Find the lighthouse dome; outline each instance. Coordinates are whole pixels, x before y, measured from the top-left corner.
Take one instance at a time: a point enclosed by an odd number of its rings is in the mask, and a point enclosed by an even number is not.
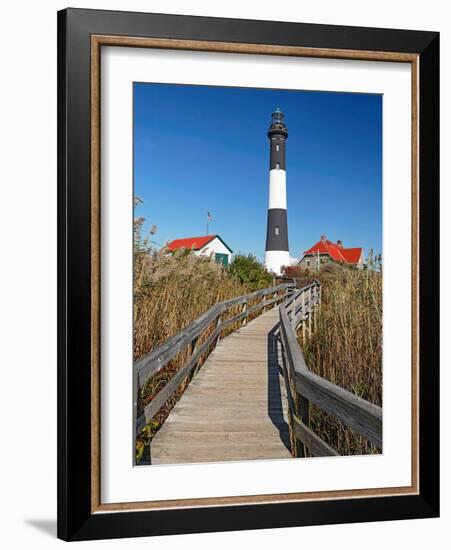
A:
[[[268,137],[272,138],[276,136],[287,138],[288,134],[287,128],[285,124],[285,115],[278,106],[271,115],[271,122],[270,127],[268,131]]]
[[[281,111],[279,107],[276,107],[275,111],[272,114],[272,124],[274,125],[279,124],[283,125],[285,116],[283,112]]]

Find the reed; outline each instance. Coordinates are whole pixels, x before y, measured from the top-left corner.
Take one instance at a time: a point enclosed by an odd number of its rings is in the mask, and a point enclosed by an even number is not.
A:
[[[226,270],[209,258],[197,256],[189,251],[181,251],[170,254],[163,252],[145,252],[135,254],[134,309],[134,355],[135,359],[156,348],[188,325],[216,303],[249,292],[248,288],[235,277],[230,277]],[[157,374],[149,379],[142,389],[138,406],[141,411],[166,384],[184,363],[187,357],[188,350],[183,350],[166,366]],[[154,419],[147,425],[137,443],[137,457],[139,458],[181,395],[189,382],[188,378],[173,398],[167,402]]]
[[[382,406],[382,274],[377,272],[363,271],[340,268],[332,268],[318,274],[322,284],[322,303],[316,332],[302,343],[303,350],[308,368],[320,376],[373,403]],[[381,452],[362,437],[343,425],[340,421],[326,413],[314,404],[310,408],[310,425],[315,432],[343,455],[371,454]]]
[[[230,269],[225,269],[209,257],[196,256],[191,250],[181,250],[170,254],[165,247],[157,251],[152,239],[157,230],[155,225],[150,231],[150,235],[144,236],[143,227],[146,219],[139,217],[134,219],[134,360],[159,346],[183,329],[216,303],[272,285],[272,278],[252,256],[237,255]],[[138,401],[139,413],[148,404],[177,372],[186,361],[189,352],[188,348],[178,353],[170,363],[149,379],[142,389]],[[139,462],[153,437],[164,422],[172,408],[183,393],[190,381],[189,376],[171,399],[167,401],[156,416],[146,426],[137,439],[136,457]],[[237,327],[231,325],[224,331],[225,335]],[[208,329],[198,342],[207,338],[209,334]],[[206,360],[208,352],[201,358],[199,366]],[[139,198],[135,198],[135,208],[142,202]]]
[[[134,305],[134,354],[137,358],[165,342],[169,338],[184,328],[214,304],[247,292],[247,288],[237,280],[228,276],[226,271],[212,260],[205,257],[198,257],[188,251],[182,251],[167,255],[157,252],[145,259],[145,267],[141,266],[135,276]]]

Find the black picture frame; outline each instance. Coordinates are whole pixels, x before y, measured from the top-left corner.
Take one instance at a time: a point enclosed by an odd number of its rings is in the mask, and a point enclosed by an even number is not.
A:
[[[58,365],[58,537],[65,540],[76,540],[238,530],[310,525],[435,517],[439,515],[439,162],[439,33],[431,32],[199,17],[76,9],[69,9],[58,12]],[[92,513],[91,375],[92,332],[91,323],[91,110],[91,35],[105,35],[292,46],[349,51],[398,52],[418,55],[419,65],[419,318],[419,495],[410,495],[258,504]]]

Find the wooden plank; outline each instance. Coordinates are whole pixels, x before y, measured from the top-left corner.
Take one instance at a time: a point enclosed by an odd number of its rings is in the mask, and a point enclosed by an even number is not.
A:
[[[257,303],[257,304],[250,308],[237,314],[231,318],[223,321],[223,328],[241,320],[246,317],[247,318],[250,314],[255,313],[259,310],[275,303],[281,299],[279,298],[274,298],[266,301]]]
[[[154,375],[167,365],[172,358],[189,344],[195,337],[200,335],[207,327],[215,321],[222,311],[218,304],[209,310],[190,325],[163,344],[151,352],[147,354],[134,363],[134,369],[138,372],[139,380],[139,387],[141,387],[149,377]]]
[[[256,404],[253,411],[246,411],[245,413],[239,409],[233,409],[234,415],[233,419],[230,414],[221,419],[208,419],[208,426],[205,419],[202,415],[208,414],[208,409],[199,408],[195,410],[190,410],[183,413],[171,414],[165,424],[169,429],[172,425],[181,426],[188,426],[192,428],[196,427],[200,428],[205,432],[220,429],[224,432],[245,431],[251,431],[256,434],[266,432],[275,432],[274,428],[270,430],[264,427],[260,415],[256,415],[255,411],[261,407]],[[282,423],[284,418],[282,413],[278,414],[271,413],[272,420]],[[222,408],[221,402],[217,405]],[[269,414],[268,409],[264,413]]]
[[[152,464],[162,464],[273,458],[287,458],[291,456],[289,449],[288,426],[286,422],[286,410],[285,389],[277,365],[277,352],[268,347],[268,335],[278,323],[278,311],[275,307],[224,339],[212,353],[188,387],[155,437],[151,445],[150,460]]]
[[[220,324],[216,328],[199,349],[192,355],[188,361],[173,377],[145,408],[144,411],[137,420],[137,425],[136,430],[138,434],[141,431],[147,422],[153,418],[161,408],[172,396],[197,362],[225,327],[233,321],[233,318]]]
[[[267,294],[282,290],[291,286],[288,282],[281,285],[255,291],[247,295],[241,296],[216,304],[187,327],[175,335],[162,345],[143,356],[134,363],[134,367],[138,372],[139,387],[141,387],[149,377],[157,373],[178,353],[191,342],[194,338],[199,336],[220,314],[225,312],[234,306],[251,301]],[[237,316],[236,320],[241,319],[243,317]]]
[[[292,295],[283,305],[288,315],[292,320],[292,324],[296,330],[299,324],[307,319],[309,314],[313,311],[318,301],[316,294],[316,289],[320,283],[318,281],[305,286],[294,293]],[[295,315],[293,320],[293,307],[295,311]],[[314,294],[314,298],[312,298],[312,291]]]
[[[338,452],[330,446],[318,436],[298,418],[294,415],[293,420],[293,428],[296,436],[310,451],[313,455],[318,457],[327,456],[340,456]]]
[[[281,331],[285,348],[287,353],[287,358],[294,370],[296,389],[301,395],[315,403],[329,413],[337,417],[350,427],[365,437],[378,447],[382,449],[382,409],[356,396],[350,392],[318,376],[307,369],[303,355],[285,310],[280,308]]]
[[[222,325],[219,325],[206,340],[202,346],[192,355],[188,361],[171,379],[144,409],[144,411],[137,421],[137,432],[139,433],[147,422],[153,418],[161,408],[172,396],[189,373],[216,338],[222,329]]]
[[[136,430],[138,434],[150,419],[154,417],[161,408],[171,397],[195,365],[200,358],[207,350],[215,338],[217,343],[223,330],[231,324],[236,322],[245,316],[262,308],[265,304],[270,305],[278,301],[281,298],[272,298],[274,299],[259,303],[243,312],[229,319],[217,324],[216,328],[203,345],[196,352],[180,370],[166,385],[159,393],[145,408],[144,412],[137,420]],[[190,342],[192,343],[193,339],[192,333],[186,333],[183,338],[177,342],[176,349],[179,351]],[[166,350],[163,356],[163,360],[158,359],[158,367],[153,374],[162,368],[168,362],[167,358],[171,354],[171,350]],[[144,367],[141,367],[141,371],[138,367],[139,376],[143,376]],[[204,324],[209,321],[210,317],[205,317]],[[199,336],[194,336],[196,341]],[[147,364],[147,368],[153,368]],[[272,292],[273,288],[267,290]],[[211,324],[214,318],[207,325]],[[219,319],[219,313],[216,318]]]
[[[327,412],[337,417],[350,427],[365,437],[380,449],[382,448],[382,412],[381,408],[362,399],[332,383],[320,377],[309,371],[300,371],[296,373],[295,382],[297,391],[315,403],[316,403]]]

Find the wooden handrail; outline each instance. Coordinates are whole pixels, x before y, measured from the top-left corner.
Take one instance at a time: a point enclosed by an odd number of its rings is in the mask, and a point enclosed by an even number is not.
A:
[[[314,403],[365,437],[378,447],[382,449],[382,409],[364,400],[308,370],[302,351],[296,336],[296,330],[302,324],[304,337],[307,323],[310,334],[321,302],[321,283],[316,280],[293,293],[294,284],[287,283],[263,289],[216,304],[194,321],[159,347],[140,358],[134,365],[134,418],[135,438],[146,424],[176,392],[183,382],[193,371],[195,375],[202,356],[211,352],[227,327],[240,321],[245,324],[249,315],[279,303],[279,326],[275,333],[282,345],[282,368],[287,394],[289,420],[292,433],[296,441],[294,452],[295,456],[305,456],[306,448],[315,456],[337,456],[337,452],[310,429],[308,418],[309,403]],[[142,411],[138,417],[138,403],[141,389],[150,377],[157,373],[188,345],[192,347],[191,354],[178,371]],[[240,312],[227,319],[222,318],[231,308],[243,305]],[[200,346],[198,340],[214,323],[214,327]],[[249,302],[263,298],[249,308]]]
[[[296,329],[308,319],[310,331],[315,310],[320,304],[320,291],[321,285],[317,280],[294,293],[291,297],[279,307],[280,325],[280,338],[282,347],[283,370],[288,400],[290,421],[295,437],[316,456],[324,456],[338,453],[312,432],[308,426],[308,414],[304,414],[310,401],[316,404],[330,414],[338,418],[345,424],[365,437],[377,447],[382,448],[382,409],[377,406],[334,384],[308,370],[301,348],[296,337]]]
[[[200,336],[204,331],[220,314],[224,313],[234,306],[246,303],[260,297],[280,290],[292,288],[293,284],[285,283],[285,284],[263,289],[218,303],[213,306],[184,329],[165,342],[165,343],[141,357],[134,364],[134,368],[138,373],[140,388],[144,384],[147,379],[160,371],[163,367],[167,365],[172,358],[195,338]]]
[[[255,291],[251,293],[224,301],[213,306],[202,315],[159,347],[138,359],[134,364],[134,380],[133,384],[134,400],[134,414],[135,436],[143,429],[147,422],[155,416],[167,400],[171,398],[186,378],[195,368],[202,356],[210,350],[212,345],[216,344],[225,328],[239,321],[245,322],[250,315],[286,299],[288,294],[293,288],[292,282],[279,285]],[[198,340],[213,323],[217,324],[201,346],[195,348],[186,362],[164,387],[143,410],[138,417],[138,405],[140,392],[142,388],[149,379],[167,365],[178,353],[194,342]],[[245,305],[242,311],[228,319],[224,319],[218,322],[230,309],[239,305]],[[248,308],[248,303],[259,298],[264,298],[271,294],[275,295],[269,299],[264,299]]]

